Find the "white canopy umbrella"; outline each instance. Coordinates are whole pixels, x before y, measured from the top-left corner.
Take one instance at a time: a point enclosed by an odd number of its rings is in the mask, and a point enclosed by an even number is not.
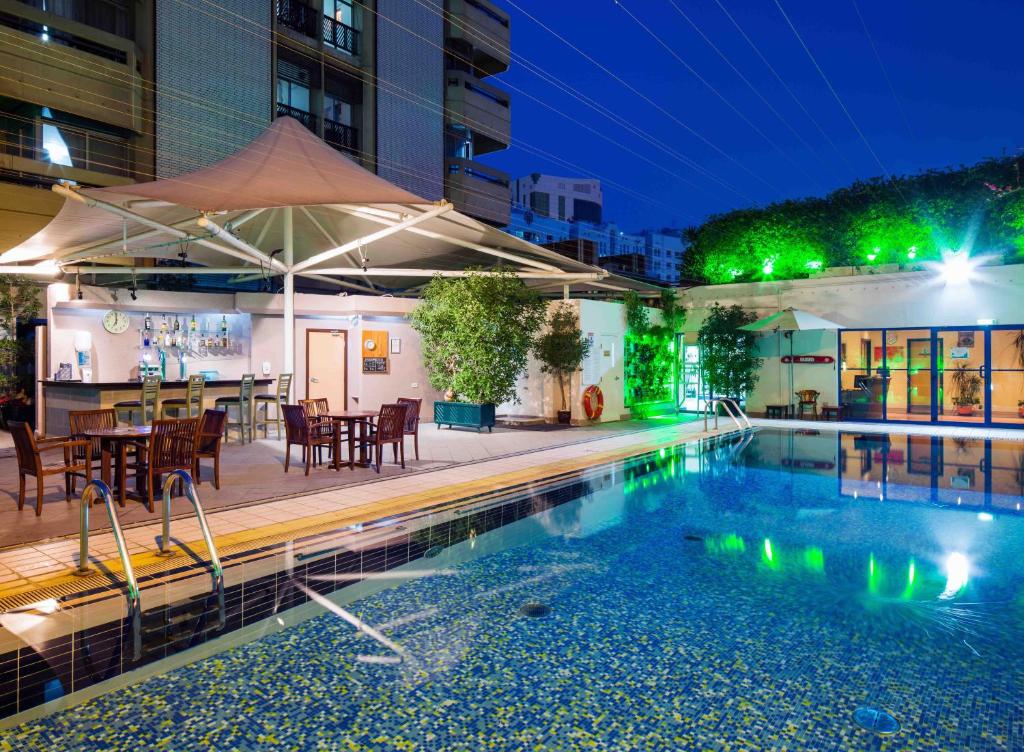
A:
[[[414,290],[435,275],[462,276],[471,266],[492,274],[497,266],[511,270],[529,285],[580,289],[625,290],[633,286],[599,268],[566,257],[457,213],[448,201],[429,202],[369,172],[316,137],[293,118],[278,118],[248,146],[214,165],[174,177],[130,185],[94,189],[55,184],[53,190],[69,199],[51,223],[24,243],[0,255],[0,272],[47,274],[57,273],[134,275],[229,274],[237,281],[282,275],[284,282],[284,363],[287,371],[294,368],[294,287],[296,275],[369,294]],[[137,263],[137,259],[168,260],[172,264]],[[183,252],[188,264],[179,263]]]
[[[802,310],[790,307],[769,316],[740,327],[741,330],[760,333],[772,333],[779,334],[780,355],[782,348],[781,338],[784,331],[790,333],[789,394],[787,401],[792,399],[794,392],[794,365],[793,332],[815,330],[837,330],[845,327],[837,323]]]

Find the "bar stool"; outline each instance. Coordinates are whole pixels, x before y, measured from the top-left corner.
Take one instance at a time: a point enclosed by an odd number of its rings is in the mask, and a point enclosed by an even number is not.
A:
[[[167,412],[172,410],[174,419],[180,417],[180,411],[184,409],[186,418],[199,417],[203,408],[203,397],[205,385],[205,377],[201,375],[191,375],[188,380],[185,398],[171,398],[162,401],[160,411],[161,419],[167,418]],[[196,411],[193,417],[193,407]]]
[[[216,398],[215,407],[227,413],[227,420],[224,427],[224,436],[227,441],[229,429],[233,426],[237,426],[239,430],[241,443],[246,443],[246,432],[248,431],[249,441],[252,441],[253,433],[252,408],[253,388],[256,374],[243,374],[241,381],[238,396],[225,396]],[[231,422],[230,408],[234,406],[238,408],[238,422]]]
[[[278,375],[276,394],[256,394],[254,398],[255,405],[254,410],[254,430],[262,422],[264,429],[264,438],[268,437],[268,425],[270,421],[269,412],[269,406],[273,404],[277,405],[275,421],[278,440],[283,437],[282,428],[283,424],[281,406],[288,403],[290,395],[290,386],[293,376],[290,372]],[[261,406],[263,410],[263,420],[259,422],[258,415]]]
[[[120,413],[125,410],[128,414],[127,423],[134,424],[135,411],[140,411],[142,415],[141,425],[148,424],[156,415],[162,377],[156,375],[143,377],[139,400],[133,400],[121,401],[114,404],[114,408],[117,412],[120,421]],[[147,410],[150,416],[147,419]]]

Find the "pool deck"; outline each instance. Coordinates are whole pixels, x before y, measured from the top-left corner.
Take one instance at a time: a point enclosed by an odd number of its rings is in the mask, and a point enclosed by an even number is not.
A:
[[[425,425],[420,438],[421,460],[405,471],[385,465],[385,472],[314,469],[309,479],[293,469],[286,477],[280,467],[283,445],[269,440],[236,451],[232,473],[245,476],[245,488],[266,497],[261,501],[245,501],[238,493],[224,499],[228,484],[228,461],[225,453],[220,495],[205,481],[199,490],[218,549],[285,536],[300,537],[309,531],[343,527],[535,481],[668,446],[703,435],[703,422],[690,419],[637,421],[561,431],[496,430],[493,434],[443,430]],[[23,540],[0,551],[0,599],[74,582],[72,571],[78,564],[78,503],[65,503],[62,490],[54,486],[43,512],[58,517],[43,528],[50,533],[44,540]],[[156,558],[161,526],[159,513],[149,514],[139,502],[131,502],[120,518],[135,569],[165,562],[168,568],[181,564],[180,557]],[[90,548],[92,563],[116,579],[121,571],[113,535],[106,529],[106,513],[99,507],[94,508]],[[173,544],[195,551],[204,551],[198,521],[186,514],[172,524]],[[21,523],[30,528],[38,520],[28,506],[18,514],[13,498],[6,501],[5,516],[17,518],[0,521],[2,535],[11,540]],[[10,489],[18,483],[7,462],[0,488]],[[186,511],[185,500],[175,501],[174,518]],[[261,452],[262,462],[254,461],[252,450]]]
[[[294,469],[286,477],[282,471],[283,444],[272,440],[225,449],[221,493],[204,482],[199,491],[219,550],[284,537],[298,538],[311,531],[343,527],[540,480],[708,435],[701,419],[633,421],[560,431],[497,430],[492,434],[442,430],[426,424],[421,432],[421,460],[404,471],[386,464],[384,472],[314,469],[308,479]],[[1,500],[0,547],[0,599],[68,585],[78,561],[78,504],[64,502],[62,490],[53,486],[42,518],[36,518],[30,507],[18,513],[13,498]],[[1024,441],[1023,431],[969,428],[754,419],[754,426],[860,432],[917,433]],[[161,531],[159,514],[149,514],[141,504],[131,501],[120,517],[135,568],[179,565],[184,554],[162,559],[155,556]],[[104,510],[94,511],[90,547],[92,562],[114,579],[121,570],[113,536],[109,531]],[[204,551],[198,523],[181,498],[174,503],[172,534],[178,549]],[[5,461],[0,476],[0,488],[6,496],[17,482],[12,460]],[[724,418],[718,423],[723,433],[735,427]]]

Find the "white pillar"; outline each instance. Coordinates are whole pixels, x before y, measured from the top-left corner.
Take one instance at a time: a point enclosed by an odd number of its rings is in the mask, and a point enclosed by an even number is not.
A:
[[[294,304],[294,274],[290,271],[294,261],[294,245],[293,212],[292,207],[283,207],[283,263],[289,268],[284,277],[283,346],[283,367],[282,372],[294,374],[294,366],[295,346],[294,341],[295,327]]]
[[[563,285],[563,300],[569,300],[570,296],[570,286],[568,285]]]

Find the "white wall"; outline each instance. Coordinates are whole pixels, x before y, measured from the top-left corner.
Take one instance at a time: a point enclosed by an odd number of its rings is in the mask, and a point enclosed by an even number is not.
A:
[[[792,307],[812,313],[851,329],[883,327],[975,326],[979,319],[993,319],[1002,324],[1024,323],[1024,265],[979,266],[971,279],[948,285],[935,270],[927,271],[824,277],[801,280],[704,286],[681,291],[681,299],[688,311],[684,329],[688,343],[696,342],[696,334],[711,305],[716,302],[726,306],[737,304],[761,317]],[[748,399],[748,409],[760,413],[766,404],[789,403],[788,366],[781,365],[778,335],[766,335],[759,345],[765,362],[759,383]],[[795,389],[811,388],[820,391],[819,404],[838,404],[836,370],[838,364],[794,365]],[[837,332],[799,332],[793,342],[795,355],[837,355]],[[789,342],[784,340],[782,355],[789,353]]]

